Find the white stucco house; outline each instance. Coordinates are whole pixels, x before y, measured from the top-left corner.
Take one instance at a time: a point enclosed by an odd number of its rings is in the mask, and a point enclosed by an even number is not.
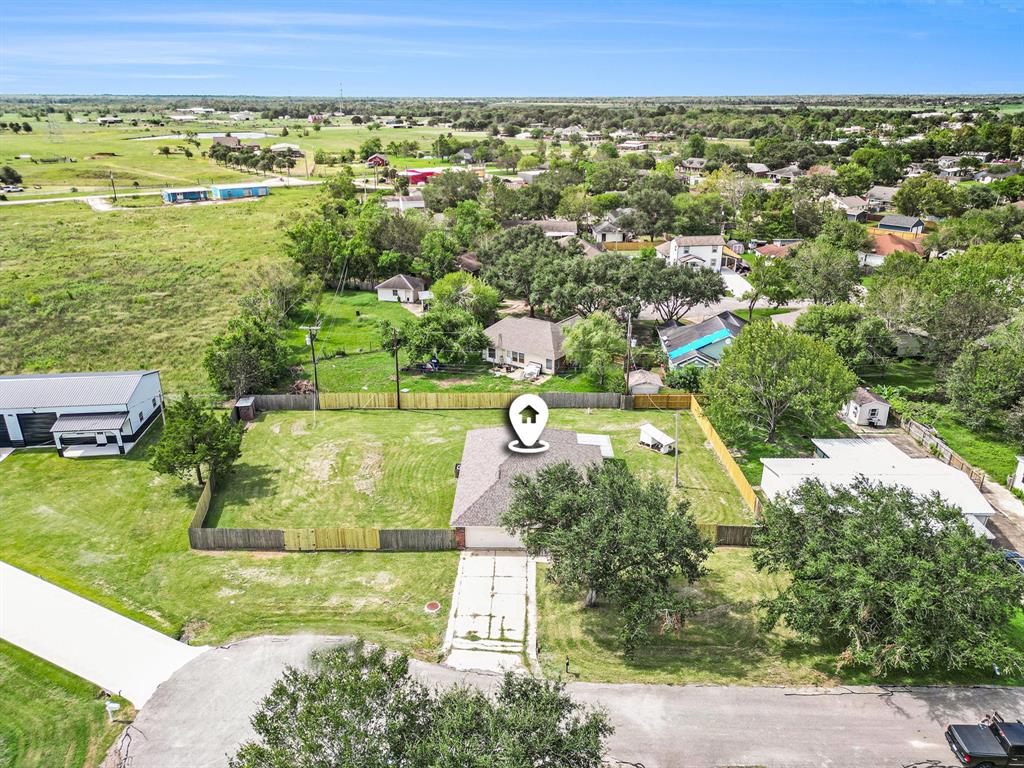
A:
[[[378,301],[386,301],[404,303],[420,303],[421,295],[424,291],[424,283],[422,279],[401,274],[399,274],[375,286],[377,293]]]
[[[841,411],[843,418],[852,424],[860,426],[883,427],[887,424],[890,408],[890,404],[882,398],[867,388],[859,386],[855,389],[850,398],[844,405]]]
[[[162,412],[164,400],[158,370],[143,371],[46,374],[29,374],[0,377],[0,447],[54,447],[61,456],[120,454],[127,453]]]
[[[698,266],[720,272],[722,268],[722,260],[725,244],[724,238],[720,235],[698,235],[694,236],[678,236],[656,247],[658,253],[664,257],[669,265],[688,264],[692,266]]]

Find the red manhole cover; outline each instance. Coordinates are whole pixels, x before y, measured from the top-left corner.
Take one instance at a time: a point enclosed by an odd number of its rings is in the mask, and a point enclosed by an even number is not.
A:
[[[430,601],[425,605],[424,610],[428,613],[435,613],[439,611],[441,607],[440,603],[436,601]]]

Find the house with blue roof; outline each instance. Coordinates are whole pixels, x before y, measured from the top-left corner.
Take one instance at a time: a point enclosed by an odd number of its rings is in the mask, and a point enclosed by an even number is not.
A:
[[[727,348],[748,322],[729,311],[725,311],[700,323],[688,325],[671,324],[660,327],[658,331],[660,342],[668,358],[669,368],[674,369],[689,365],[704,367],[716,366]]]

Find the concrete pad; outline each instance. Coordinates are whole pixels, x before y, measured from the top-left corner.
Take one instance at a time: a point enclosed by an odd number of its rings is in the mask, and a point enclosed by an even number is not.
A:
[[[517,577],[503,576],[495,576],[492,581],[492,590],[494,594],[523,594],[524,585],[523,580]]]
[[[0,605],[0,637],[109,691],[123,696],[141,709],[160,685],[183,666],[207,650],[205,646],[189,646],[0,561],[0,584],[3,590]]]
[[[463,572],[465,576],[472,577],[489,577],[493,575],[494,569],[494,556],[482,553],[473,553],[464,559],[463,564]]]
[[[455,649],[446,660],[446,665],[454,669],[469,671],[476,671],[496,673],[503,673],[507,671],[520,671],[524,669],[521,658],[517,654],[488,651],[474,651]]]
[[[525,581],[527,570],[527,557],[524,554],[520,555],[512,555],[496,556],[494,559],[494,576],[517,577],[523,580],[523,585],[525,589]]]
[[[493,588],[492,580],[479,577],[466,577],[461,580],[456,611],[456,615],[489,613],[490,600]]]
[[[0,448],[0,462],[1,462],[13,453],[14,448]]]
[[[454,620],[455,631],[453,635],[457,638],[463,638],[473,634],[479,637],[489,637],[491,615],[485,614],[486,615],[462,616],[457,616]]]

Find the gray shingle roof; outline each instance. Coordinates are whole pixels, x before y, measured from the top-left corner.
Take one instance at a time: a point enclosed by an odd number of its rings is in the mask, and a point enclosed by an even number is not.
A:
[[[424,284],[422,279],[408,276],[403,274],[399,274],[375,286],[375,289],[405,289],[419,291],[424,290]]]
[[[119,413],[67,415],[60,416],[50,429],[50,433],[89,431],[118,430],[122,427],[128,416],[127,412]]]
[[[536,318],[510,316],[503,318],[485,329],[486,334],[497,348],[540,356],[549,359],[556,360],[562,357],[563,329],[576,320],[575,315],[558,323]]]
[[[921,220],[917,217],[893,214],[890,214],[883,217],[879,223],[879,226],[886,227],[896,227],[909,229],[922,224]]]
[[[501,516],[507,509],[513,497],[511,483],[513,478],[522,474],[532,475],[543,467],[566,461],[580,468],[603,461],[599,445],[579,445],[575,431],[546,429],[542,439],[550,445],[547,451],[537,454],[519,454],[510,452],[506,445],[516,437],[509,426],[469,430],[466,436],[450,523],[454,527],[499,525]]]
[[[663,347],[667,353],[703,338],[723,329],[728,330],[732,337],[736,337],[748,322],[730,311],[724,311],[699,323],[688,325],[662,327],[657,330]]]
[[[674,241],[680,246],[725,246],[725,241],[721,235],[704,235],[682,236],[674,237]]]
[[[859,405],[864,405],[869,403],[878,402],[888,405],[888,402],[881,397],[877,395],[867,388],[858,386],[851,397],[852,400]]]
[[[147,371],[47,374],[30,374],[11,376],[0,376],[0,409],[51,408],[63,408],[84,406],[127,405],[143,377],[156,372]]]

